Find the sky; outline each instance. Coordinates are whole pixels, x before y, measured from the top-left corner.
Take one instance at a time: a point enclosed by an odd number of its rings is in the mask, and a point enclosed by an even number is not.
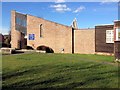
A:
[[[3,2],[1,3],[2,9],[2,22],[0,22],[1,23],[0,26],[1,33],[6,34],[9,32],[10,28],[10,20],[11,10],[16,10],[18,12],[25,14],[29,14],[34,16],[41,17],[48,20],[62,24],[69,26],[70,26],[74,18],[78,19],[77,20],[78,26],[80,28],[93,28],[97,25],[106,24],[113,24],[114,19],[115,20],[118,20],[118,3],[116,2],[106,2],[108,1],[100,2],[67,2],[64,0],[58,0],[54,2]]]

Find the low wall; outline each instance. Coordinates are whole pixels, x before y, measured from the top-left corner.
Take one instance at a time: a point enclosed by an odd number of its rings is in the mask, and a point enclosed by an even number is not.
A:
[[[0,51],[2,54],[12,54],[13,50],[14,51],[16,50],[12,48],[1,48]]]
[[[99,52],[95,52],[95,54],[100,55],[110,56],[114,56],[114,53],[109,53]]]

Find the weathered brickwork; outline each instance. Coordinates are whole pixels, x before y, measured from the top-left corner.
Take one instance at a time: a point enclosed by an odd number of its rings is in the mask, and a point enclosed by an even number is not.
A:
[[[74,49],[75,53],[88,54],[94,54],[95,52],[95,30],[93,29],[83,29],[81,30],[75,30],[75,31],[74,35],[75,33],[74,42],[75,40],[74,44],[75,48],[74,47],[75,51]]]
[[[62,49],[64,49],[64,53],[72,53],[72,27],[65,26],[60,24],[54,23],[50,21],[45,20],[41,18],[39,18],[29,15],[27,15],[27,37],[30,34],[35,34],[35,40],[31,40],[27,39],[27,44],[28,46],[32,46],[35,49],[39,46],[43,45],[48,46],[53,49],[54,52],[57,53],[61,53],[62,51]],[[42,32],[41,31],[42,37],[40,37],[40,26],[42,23],[42,28],[41,26]]]
[[[11,44],[12,48],[19,48],[18,41],[20,40],[21,36],[20,32],[16,30],[15,29],[15,18],[16,12],[15,11],[11,11]]]
[[[25,47],[24,42],[25,42],[24,39],[24,35],[20,32],[18,31],[20,30],[16,30],[16,19],[15,21],[17,15],[19,17],[23,18],[21,17],[25,18],[25,15],[18,13],[14,12],[16,11],[11,11],[11,47],[14,48],[19,49]],[[23,27],[20,28],[25,29]]]
[[[90,54],[94,54],[97,52],[109,53],[113,53],[115,49],[114,48],[114,43],[106,43],[106,30],[112,30],[119,26],[116,22],[115,25],[105,25],[95,26],[95,28],[91,29],[76,29],[71,26],[67,26],[60,24],[41,18],[30,15],[18,13],[15,11],[11,11],[11,44],[12,48],[21,49],[25,48],[25,46],[30,46],[35,49],[40,46],[44,46],[43,45],[51,48],[54,52],[55,53],[73,53]],[[26,27],[16,24],[16,17],[26,21]],[[34,36],[33,40],[30,39],[29,35],[33,35]],[[27,40],[25,38],[26,36]]]

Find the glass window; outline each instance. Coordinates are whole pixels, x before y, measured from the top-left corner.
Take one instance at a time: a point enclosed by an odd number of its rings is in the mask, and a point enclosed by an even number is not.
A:
[[[24,18],[16,17],[16,21],[15,22],[16,24],[15,29],[25,34],[26,36],[27,32],[27,23],[26,18],[22,19]]]
[[[42,23],[40,26],[40,37],[42,37]]]
[[[26,20],[22,20],[22,26],[26,27]]]
[[[16,24],[21,26],[26,27],[27,23],[25,22],[27,21],[22,19],[18,17],[16,19]]]
[[[106,30],[106,43],[114,43],[114,31],[112,30]]]
[[[117,28],[116,30],[116,34],[115,32],[116,35],[115,34],[116,37],[115,41],[116,39],[116,41],[120,41],[120,28]]]
[[[20,20],[17,16],[16,21],[16,22],[19,26],[20,24]]]

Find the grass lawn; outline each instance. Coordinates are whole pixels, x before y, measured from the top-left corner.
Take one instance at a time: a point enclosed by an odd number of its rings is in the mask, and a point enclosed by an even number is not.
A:
[[[2,74],[3,84],[2,82],[3,88],[5,90],[11,89],[14,90],[19,90],[17,89],[24,90],[28,89],[31,90],[37,89],[39,90],[41,88],[72,88],[118,88],[118,64],[113,62],[114,58],[115,57],[110,56],[90,55],[70,54],[46,54],[34,53],[32,54],[10,55],[3,55],[2,60],[2,67],[3,71]]]

